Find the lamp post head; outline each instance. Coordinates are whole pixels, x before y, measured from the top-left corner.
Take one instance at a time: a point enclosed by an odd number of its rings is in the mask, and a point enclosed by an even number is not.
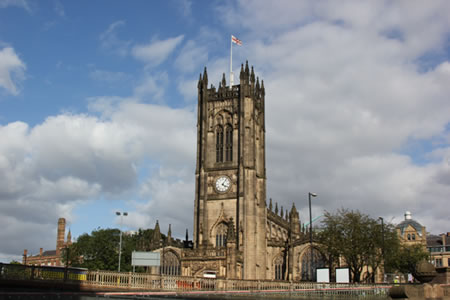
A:
[[[119,216],[122,214],[120,212],[116,212],[116,215]]]
[[[123,213],[124,216],[128,216],[128,213],[126,212]]]
[[[311,193],[310,191],[309,196],[315,197],[318,195],[315,193]]]

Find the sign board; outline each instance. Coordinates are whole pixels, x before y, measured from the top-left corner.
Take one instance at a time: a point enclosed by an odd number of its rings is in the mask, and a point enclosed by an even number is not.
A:
[[[133,251],[132,254],[132,266],[160,266],[160,253],[158,252],[141,252]]]
[[[336,268],[336,283],[348,283],[350,282],[349,269],[347,268]]]
[[[316,269],[317,275],[317,282],[320,283],[328,283],[330,282],[329,269],[327,268],[318,268]]]

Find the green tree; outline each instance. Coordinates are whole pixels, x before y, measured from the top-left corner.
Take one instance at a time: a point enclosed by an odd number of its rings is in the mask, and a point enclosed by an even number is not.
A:
[[[416,268],[417,263],[428,258],[429,254],[422,245],[401,245],[396,253],[393,254],[391,260],[390,258],[390,263],[393,269],[405,274],[408,273],[415,274],[416,272],[415,266]]]
[[[94,270],[117,270],[118,264],[118,255],[119,235],[120,231],[117,229],[100,229],[92,231],[91,235],[86,233],[78,237],[77,241],[70,246],[69,249],[71,260],[71,265],[77,267],[82,267]],[[63,254],[63,260],[65,264],[64,252]],[[74,259],[74,257],[78,257],[81,259]]]
[[[77,241],[73,243],[70,247],[63,250],[62,256],[62,260],[65,265],[68,260],[69,266],[87,268],[91,270],[105,270],[118,271],[118,265],[120,229],[98,229],[89,234],[86,233],[78,237]],[[152,243],[153,233],[153,229],[148,229],[144,230],[140,229],[137,233],[133,234],[122,232],[121,272],[127,272],[132,270],[131,261],[133,251],[150,251],[160,246],[160,242]],[[161,235],[164,242],[166,237]]]
[[[339,266],[339,257],[344,259],[351,272],[351,278],[353,282],[368,281],[374,281],[376,272],[383,262],[383,254],[394,252],[398,244],[393,225],[387,225],[382,228],[380,223],[376,220],[358,211],[352,211],[344,209],[339,209],[336,214],[326,212],[322,222],[323,228],[317,236],[321,251],[326,255],[330,266]],[[365,269],[365,277],[361,278],[362,273]]]

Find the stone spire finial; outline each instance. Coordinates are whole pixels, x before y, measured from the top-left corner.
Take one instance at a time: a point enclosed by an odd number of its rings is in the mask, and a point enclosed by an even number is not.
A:
[[[198,84],[198,88],[200,89],[202,85],[202,76],[200,72]]]
[[[278,204],[276,201],[275,206],[275,214],[279,215],[278,214],[279,210],[278,209]]]
[[[240,76],[240,80],[243,80],[245,77],[244,71],[244,67],[242,63],[241,65]]]
[[[272,213],[273,206],[272,202],[272,198],[270,198],[269,207],[269,209]]]
[[[284,210],[282,205],[281,208],[280,215],[282,219],[284,216]]]
[[[261,95],[263,99],[265,95],[265,93],[264,82],[265,81],[261,80]]]
[[[205,66],[204,70],[203,79],[204,85],[206,88],[208,84],[208,80],[207,69]]]
[[[172,237],[171,224],[169,224],[168,232],[167,237],[167,244],[170,245],[171,245],[172,241]]]
[[[227,240],[229,242],[236,241],[236,237],[234,223],[233,218],[231,217],[228,223]]]
[[[260,92],[260,88],[259,77],[257,77],[256,80],[255,93],[257,98],[259,98]]]
[[[226,86],[226,82],[225,73],[223,73],[223,75],[221,83],[223,88],[227,87]]]
[[[159,244],[161,240],[161,234],[160,229],[159,222],[157,219],[155,226],[153,234],[153,239],[152,241],[155,246],[160,246]]]
[[[252,87],[254,87],[255,81],[255,77],[254,70],[253,66],[251,67],[250,80]]]

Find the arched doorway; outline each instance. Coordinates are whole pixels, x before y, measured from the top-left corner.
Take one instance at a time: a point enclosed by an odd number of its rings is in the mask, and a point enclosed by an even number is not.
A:
[[[321,252],[317,249],[313,247],[309,247],[300,255],[300,259],[299,263],[301,267],[301,272],[300,276],[302,281],[316,281],[316,269],[321,268],[326,266],[326,262],[325,258]]]
[[[177,276],[181,275],[181,267],[180,260],[176,254],[172,251],[168,250],[169,251],[163,251],[161,259],[160,274],[173,276]]]

